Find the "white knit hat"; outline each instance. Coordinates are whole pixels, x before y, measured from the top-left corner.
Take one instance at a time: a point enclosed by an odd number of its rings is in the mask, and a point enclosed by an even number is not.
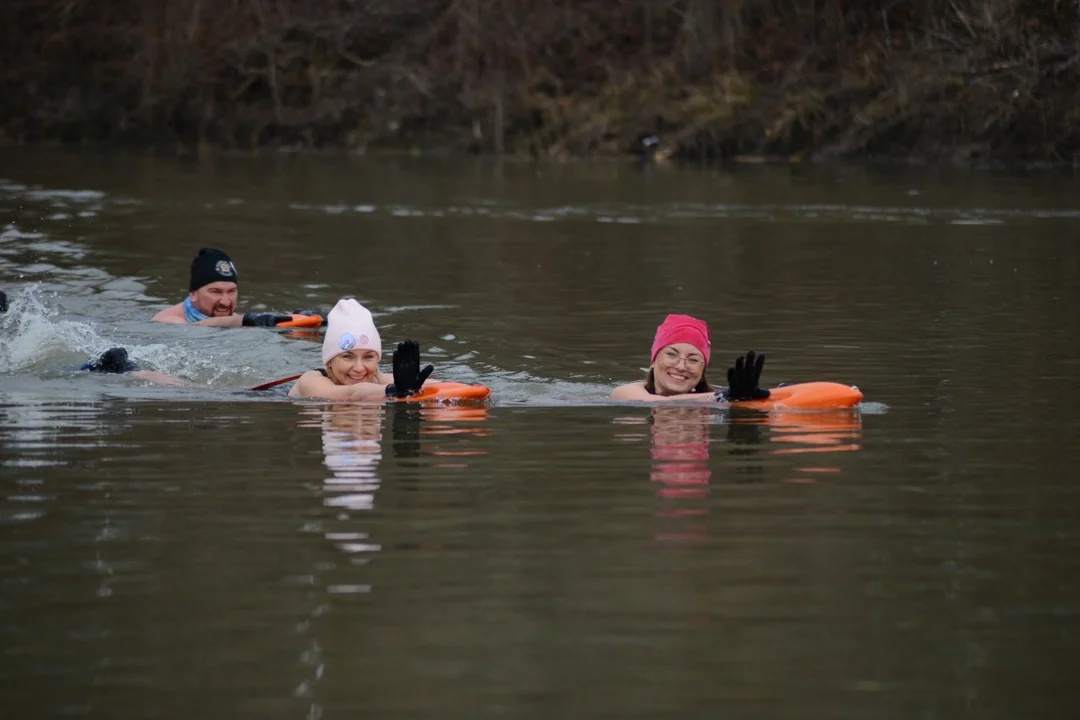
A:
[[[375,325],[370,311],[353,299],[340,299],[329,315],[322,350],[322,358],[325,367],[337,355],[349,351],[372,350],[382,356],[381,339]]]

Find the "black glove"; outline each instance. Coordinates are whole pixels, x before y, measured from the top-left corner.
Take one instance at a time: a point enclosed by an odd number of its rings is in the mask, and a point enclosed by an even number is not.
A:
[[[128,358],[127,350],[119,346],[108,350],[95,360],[87,362],[81,369],[93,372],[110,373],[120,374],[140,370],[139,366]]]
[[[765,355],[755,355],[754,351],[750,351],[745,355],[736,359],[735,366],[728,369],[727,374],[729,387],[718,392],[716,396],[717,401],[725,401],[732,402],[746,400],[760,400],[767,399],[770,395],[770,391],[758,388],[760,377],[765,360]]]
[[[433,370],[433,366],[429,364],[421,371],[420,366],[420,351],[419,344],[411,339],[400,343],[393,354],[393,374],[394,382],[387,386],[386,393],[388,397],[408,397],[421,389],[425,380],[429,377]]]
[[[242,326],[251,327],[275,327],[278,323],[287,322],[293,319],[290,315],[282,315],[274,313],[245,313],[242,319]]]
[[[0,291],[0,312],[6,312],[8,306],[8,302],[6,294],[2,291]]]

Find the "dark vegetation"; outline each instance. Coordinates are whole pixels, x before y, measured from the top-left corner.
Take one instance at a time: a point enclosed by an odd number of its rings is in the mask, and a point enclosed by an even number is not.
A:
[[[660,136],[659,154],[692,157],[795,157],[994,158],[1074,163],[1080,161],[1080,14],[1075,0],[6,0],[0,8],[5,47],[0,66],[0,139],[7,143],[115,142],[180,149],[279,147],[416,148],[551,157],[624,154],[640,149],[642,136]]]

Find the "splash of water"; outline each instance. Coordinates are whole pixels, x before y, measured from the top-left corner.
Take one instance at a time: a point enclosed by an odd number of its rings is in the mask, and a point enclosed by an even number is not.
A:
[[[36,285],[28,285],[16,291],[8,291],[9,310],[0,315],[0,372],[38,370],[55,366],[58,360],[68,365],[73,364],[80,357],[103,351],[107,343],[91,325],[59,318],[57,310],[50,308],[43,298],[43,291]]]
[[[130,337],[118,337],[114,326],[104,327],[91,321],[64,318],[48,299],[57,296],[38,285],[31,284],[9,293],[10,310],[0,315],[0,373],[30,373],[41,376],[68,374],[111,347],[122,346],[128,350],[130,357],[145,369],[153,369],[198,383],[211,384],[250,369],[231,367],[226,358],[232,344],[224,335],[217,353],[205,347],[186,347],[183,343],[139,342]]]

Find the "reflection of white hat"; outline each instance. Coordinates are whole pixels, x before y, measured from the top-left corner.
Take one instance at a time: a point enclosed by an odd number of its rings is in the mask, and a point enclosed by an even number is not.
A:
[[[382,352],[381,339],[375,325],[370,311],[353,299],[341,299],[329,313],[322,351],[322,358],[325,367],[335,356],[348,351],[373,350],[381,356]]]

